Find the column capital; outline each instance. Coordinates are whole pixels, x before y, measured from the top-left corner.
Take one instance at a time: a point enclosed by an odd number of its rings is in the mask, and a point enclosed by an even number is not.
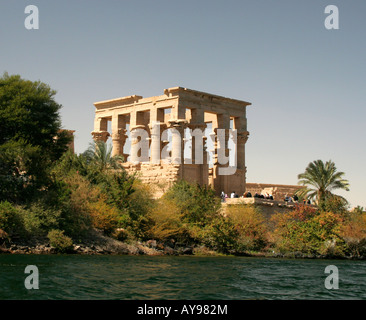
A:
[[[168,123],[169,123],[168,127],[170,128],[174,128],[181,129],[185,128],[188,122],[187,120],[181,119],[176,119],[172,120],[169,120]]]
[[[245,144],[247,141],[249,137],[249,132],[247,131],[241,131],[243,132],[238,132],[237,135],[237,142],[240,143]]]
[[[128,131],[125,129],[118,129],[118,131],[117,132],[113,132],[112,135],[112,140],[115,141],[124,141],[127,137],[126,132]]]
[[[131,126],[129,130],[132,131],[136,129],[146,129],[146,126],[144,125],[133,125],[135,126]]]
[[[91,133],[93,137],[93,140],[97,142],[97,141],[101,141],[106,142],[108,138],[110,135],[108,131],[94,131]]]
[[[204,124],[200,123],[189,123],[188,122],[187,127],[193,130],[197,129],[201,129],[201,131],[204,131],[207,127],[207,125],[203,123]]]
[[[154,130],[152,129],[156,128],[157,124],[160,128],[162,125],[163,124],[159,121],[155,121],[155,123],[151,123],[151,121],[148,125],[148,127],[150,130]]]

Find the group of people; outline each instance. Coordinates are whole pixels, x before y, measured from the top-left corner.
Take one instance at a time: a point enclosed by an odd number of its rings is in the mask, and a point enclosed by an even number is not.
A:
[[[220,196],[222,200],[223,203],[227,197],[228,199],[228,195],[223,191],[222,191]],[[239,198],[239,195],[234,191],[230,194],[230,198]]]
[[[273,196],[267,193],[265,195],[261,194],[255,193],[254,197],[257,198],[259,198],[273,200]],[[242,198],[249,198],[253,197],[250,191],[246,191],[241,197]],[[220,196],[223,203],[228,197],[228,195],[223,191],[222,191]],[[239,198],[239,195],[234,191],[230,194],[230,198]]]
[[[266,194],[261,194],[255,193],[253,197],[250,191],[246,191],[241,197],[242,198],[250,198],[252,197],[257,198],[270,200],[274,200],[272,194],[264,193]],[[296,194],[291,197],[286,194],[284,200],[286,202],[290,203],[292,202],[297,203],[299,202],[299,198]],[[222,191],[220,196],[222,202],[225,202],[228,197],[229,199],[228,194],[227,194],[223,191]],[[239,198],[239,195],[234,191],[230,194],[230,198]],[[311,204],[310,200],[303,199],[303,203],[306,204]]]
[[[224,202],[226,201],[224,200],[228,198],[228,195],[223,191],[222,191],[220,196],[223,203]],[[230,198],[239,198],[239,195],[234,191],[230,194]]]
[[[265,199],[270,200],[274,200],[273,196],[272,195],[267,193],[265,194],[261,194],[255,193],[254,197],[257,198]]]
[[[299,201],[299,199],[297,195],[295,194],[293,197],[289,196],[288,197],[287,193],[284,199],[285,202],[292,203],[290,202],[298,203]],[[311,204],[311,201],[309,200],[303,199],[303,204]]]
[[[253,198],[251,197],[262,199],[273,200],[273,196],[271,194],[267,193],[263,194],[255,193],[253,197],[249,190],[243,193],[243,194],[240,198]],[[285,202],[289,203],[293,202],[295,203],[299,203],[299,198],[296,194],[291,197],[286,194],[284,200]],[[224,203],[228,197],[229,199],[229,196],[223,190],[220,195],[222,203],[223,201]],[[230,198],[239,198],[239,196],[234,190],[230,195]],[[311,204],[310,200],[303,199],[304,204]]]

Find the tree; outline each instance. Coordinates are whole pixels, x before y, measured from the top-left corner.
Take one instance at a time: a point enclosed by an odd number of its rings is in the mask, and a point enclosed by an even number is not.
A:
[[[305,186],[296,193],[300,196],[309,199],[314,199],[318,204],[325,201],[327,198],[332,197],[332,198],[337,197],[341,199],[345,200],[343,197],[332,194],[333,190],[340,189],[344,190],[349,191],[349,182],[343,178],[345,172],[338,172],[334,162],[330,160],[325,163],[321,160],[316,160],[310,163],[309,163],[304,173],[299,174],[298,177],[299,181],[298,184]]]
[[[39,81],[34,82],[22,79],[19,75],[9,75],[5,73],[0,79],[0,200],[6,200],[17,201],[24,198],[24,191],[40,189],[47,184],[48,175],[47,171],[51,164],[60,157],[67,149],[70,137],[66,131],[62,131],[59,111],[61,107],[54,99],[56,92],[47,85]]]
[[[66,151],[69,140],[66,132],[61,131],[61,121],[59,111],[62,106],[54,100],[56,92],[47,85],[39,81],[34,82],[22,79],[19,75],[10,76],[6,72],[0,80],[0,146],[11,141],[22,141],[26,144],[40,147],[44,153],[48,153],[52,160],[58,159],[64,151]]]
[[[110,169],[122,169],[121,162],[125,161],[124,160],[123,156],[117,155],[112,157],[112,148],[108,146],[104,141],[98,141],[91,144],[88,149],[83,154],[87,160],[88,163],[96,166],[98,170],[103,171]]]

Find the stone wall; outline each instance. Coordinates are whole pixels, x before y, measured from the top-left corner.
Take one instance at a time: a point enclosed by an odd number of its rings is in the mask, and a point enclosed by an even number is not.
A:
[[[130,163],[122,163],[124,169],[130,174],[137,173],[137,175],[142,182],[150,185],[153,187],[155,196],[157,198],[161,196],[172,184],[180,178],[181,172],[181,165],[169,164],[160,163],[162,164],[142,163],[137,164],[139,165],[134,165]]]
[[[246,183],[246,191],[248,191],[254,196],[255,193],[262,194],[272,194],[273,198],[278,201],[283,201],[286,195],[292,197],[296,191],[303,187],[295,185],[266,184],[262,183]]]
[[[242,204],[253,205],[257,207],[265,217],[268,221],[273,214],[280,213],[286,213],[295,209],[296,205],[302,204],[300,203],[271,200],[256,198],[229,198],[223,203],[224,213],[226,207],[232,205],[237,205]],[[316,206],[312,205],[305,205],[313,208],[317,208]]]

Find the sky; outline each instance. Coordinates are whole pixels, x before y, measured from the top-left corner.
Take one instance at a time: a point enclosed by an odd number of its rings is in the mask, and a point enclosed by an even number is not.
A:
[[[24,1],[0,0],[0,73],[19,74],[25,79],[45,82],[58,92],[54,99],[63,106],[60,112],[64,128],[75,130],[75,152],[80,153],[86,150],[92,140],[94,113],[93,102],[137,94],[146,97],[162,95],[164,89],[177,86],[251,102],[247,110],[248,127],[250,137],[246,145],[247,182],[297,185],[297,174],[304,172],[309,163],[318,159],[325,161],[332,160],[350,183],[350,191],[334,192],[346,197],[352,206],[366,206],[365,184],[366,178],[365,120],[366,76],[366,1],[310,0],[305,1],[293,0],[120,0]],[[24,12],[27,5],[36,5],[39,11],[39,29],[27,30],[24,24],[29,14]],[[324,11],[328,5],[337,5],[339,16],[339,29],[327,30],[325,20],[330,14]]]

